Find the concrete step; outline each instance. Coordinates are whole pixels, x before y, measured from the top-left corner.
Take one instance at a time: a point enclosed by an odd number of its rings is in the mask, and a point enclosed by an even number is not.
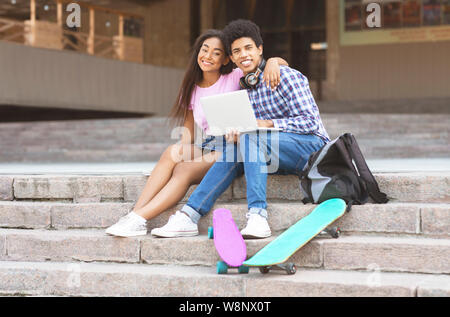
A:
[[[385,114],[440,114],[446,114],[450,113],[449,105],[450,101],[448,97],[429,97],[425,98],[409,98],[395,99],[373,100],[322,100],[317,102],[321,112],[326,113],[348,114],[352,115],[358,112],[374,114],[374,115]]]
[[[0,133],[5,136],[14,136],[19,140],[25,144],[32,145],[34,140],[42,140],[44,144],[57,144],[64,145],[66,141],[71,145],[82,145],[82,142],[89,142],[102,141],[97,143],[100,147],[105,141],[109,144],[120,144],[132,140],[139,142],[158,142],[171,140],[170,135],[170,126],[165,118],[142,118],[138,119],[110,119],[88,120],[46,121],[35,122],[3,123],[0,124]],[[9,141],[6,139],[2,139],[2,144]]]
[[[158,162],[152,161],[144,162],[117,162],[107,163],[103,162],[53,163],[0,163],[0,175],[98,175],[105,176],[110,175],[142,175],[149,176]],[[366,160],[368,167],[374,174],[387,173],[429,173],[450,171],[450,158],[403,158],[401,159],[374,159]]]
[[[134,204],[121,202],[85,203],[38,202],[20,201],[2,201],[0,205],[0,227],[7,228],[38,229],[64,230],[69,229],[103,229],[117,222],[118,219],[126,214],[133,208]],[[386,204],[376,204],[354,205],[351,211],[336,222],[342,232],[355,233],[405,234],[432,237],[450,237],[450,204],[402,203],[390,203]],[[310,213],[317,205],[294,202],[271,201],[268,208],[269,216],[269,223],[271,230],[275,233],[284,231],[300,219]],[[230,210],[238,226],[242,229],[246,224],[247,205],[245,200],[231,202],[218,202],[212,209],[223,208]],[[182,207],[182,202],[148,222],[148,230],[166,225],[170,215]],[[208,226],[212,225],[212,212],[211,212],[199,221],[199,233],[206,234]]]
[[[61,136],[73,136],[75,132],[81,136],[94,136],[98,137],[109,136],[126,137],[127,135],[146,140],[150,138],[170,138],[170,124],[165,117],[154,117],[150,118],[108,119],[25,122],[11,123],[0,123],[0,133],[4,134],[9,133],[22,137],[31,139],[36,137],[36,132],[41,133],[50,138]],[[330,136],[346,132],[350,132],[362,138],[379,132],[385,135],[394,134],[407,135],[411,133],[430,132],[441,132],[445,133],[450,121],[450,115],[446,114],[366,114],[362,113],[346,114],[329,114],[325,113],[320,115]]]
[[[0,146],[3,150],[0,162],[89,162],[140,161],[157,160],[167,145],[177,142],[178,134],[171,138],[171,127],[166,118],[141,118],[133,119],[83,120],[35,122],[7,123],[0,124]],[[356,136],[366,158],[419,157],[448,157],[450,153],[448,146],[448,128],[450,121],[450,115],[444,114],[427,115],[383,114],[322,114],[323,122],[332,139],[345,132],[351,132]]]
[[[143,143],[128,140],[118,144],[111,144],[112,140],[102,142],[92,137],[96,141],[80,141],[81,145],[71,145],[64,141],[54,144],[49,144],[47,140],[33,140],[31,144],[22,144],[19,148],[17,143],[2,145],[5,154],[1,158],[1,162],[119,162],[123,161],[134,162],[157,161],[168,146],[177,140],[161,140]],[[436,138],[429,135],[415,138],[410,137],[398,139],[395,135],[392,139],[386,138],[382,139],[378,136],[373,138],[358,139],[358,143],[366,159],[391,158],[422,158],[450,157],[450,152],[448,146],[449,138]]]
[[[397,147],[404,148],[416,146],[429,147],[433,146],[446,145],[448,146],[449,142],[448,136],[444,138],[440,137],[436,137],[430,134],[426,134],[428,135],[412,136],[405,137],[398,141],[395,136],[380,138],[366,138],[357,140],[357,142],[363,152],[365,148],[369,149],[371,147],[377,148],[378,147]]]
[[[67,147],[58,145],[53,146],[39,145],[35,145],[37,144],[18,148],[15,146],[13,148],[1,147],[8,154],[2,155],[0,162],[27,162],[31,163],[36,162],[44,163],[63,162],[67,163],[88,162],[137,162],[158,161],[161,155],[170,143],[163,143],[157,142],[142,144],[133,144],[124,142],[124,144],[107,147],[103,147],[95,145],[91,148],[84,146],[80,148]]]
[[[219,297],[258,297],[281,296],[287,297],[308,296],[362,296],[405,297],[450,296],[450,277],[446,275],[412,274],[408,273],[388,273],[373,271],[366,271],[298,270],[296,274],[289,276],[275,273],[263,276],[256,270],[251,270],[249,274],[239,274],[217,275],[213,267],[192,267],[168,265],[156,265],[100,263],[42,262],[7,262],[0,262],[0,294],[7,295],[105,296],[176,296],[191,297],[196,296]]]
[[[10,137],[1,141],[2,146],[16,146],[19,139],[21,145],[32,146],[39,142],[42,146],[53,147],[57,146],[72,147],[84,147],[89,148],[93,146],[97,146],[101,148],[108,148],[114,145],[121,145],[125,142],[131,142],[131,144],[143,144],[163,142],[164,143],[175,143],[178,139],[178,134],[172,139],[169,127],[154,127],[154,129],[165,129],[160,132],[144,131],[150,134],[145,136],[143,132],[137,133],[133,131],[124,131],[120,133],[116,130],[73,131],[69,129],[58,131],[50,131],[46,129],[36,130],[34,129],[22,131],[0,129],[0,133],[5,137]],[[427,140],[428,142],[448,140],[448,133],[443,125],[440,129],[432,128],[429,126],[422,127],[421,131],[415,130],[411,131],[397,130],[393,131],[388,128],[377,130],[364,130],[364,126],[348,129],[346,125],[333,125],[331,131],[327,131],[332,139],[343,133],[350,132],[355,135],[358,141],[363,140],[379,140],[380,142],[388,140],[397,144],[402,143],[398,141],[419,140]],[[74,138],[74,134],[79,134],[79,137]]]
[[[360,146],[361,151],[365,158],[376,159],[380,159],[395,158],[399,159],[418,158],[446,158],[450,157],[449,146],[444,144],[408,145],[400,144],[396,145],[378,146],[374,143],[373,145],[368,144]]]
[[[32,230],[16,229],[0,229],[1,244],[0,250],[3,250],[0,260],[17,261],[80,261],[89,262],[96,261],[158,264],[201,265],[213,266],[219,259],[212,240],[205,235],[187,238],[165,239],[155,238],[150,235],[141,237],[121,238],[106,235],[103,230],[67,230],[53,231],[36,229]],[[293,255],[289,261],[293,262],[299,267],[306,267],[341,270],[359,270],[374,266],[380,271],[444,274],[450,273],[450,239],[440,239],[399,236],[348,236],[344,235],[337,239],[320,237],[313,240]],[[248,258],[252,256],[276,237],[276,235],[266,239],[246,241]]]
[[[0,162],[38,162],[42,163],[61,162],[70,162],[74,163],[85,162],[135,162],[158,161],[161,155],[168,146],[176,142],[175,140],[165,142],[159,141],[144,143],[135,143],[131,141],[125,141],[121,144],[109,144],[105,141],[100,145],[96,143],[83,142],[81,146],[71,146],[62,141],[61,144],[47,145],[36,139],[31,145],[25,145],[18,147],[16,144],[2,147],[5,154],[0,158]],[[358,143],[365,158],[370,159],[395,158],[448,158],[450,154],[448,145],[449,139],[386,139],[385,141],[373,138],[374,139],[359,139]]]
[[[78,202],[123,201],[136,201],[146,183],[147,176],[141,175],[122,175],[102,176],[68,175],[0,175],[0,200],[62,200]],[[450,203],[450,172],[445,172],[387,173],[378,173],[374,175],[382,191],[392,198],[392,202],[437,202]],[[280,199],[299,202],[302,198],[299,188],[299,178],[294,175],[269,175],[267,187],[267,200]],[[245,177],[239,177],[222,195],[218,201],[227,201],[246,198],[246,188]],[[185,198],[189,197],[196,186],[191,186]]]

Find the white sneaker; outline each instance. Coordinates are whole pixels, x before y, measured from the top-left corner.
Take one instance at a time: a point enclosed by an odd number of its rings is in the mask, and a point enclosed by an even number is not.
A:
[[[194,236],[198,235],[198,226],[191,219],[191,218],[184,213],[179,211],[177,211],[174,215],[170,216],[168,223],[164,226],[160,228],[156,228],[151,231],[151,234],[158,237],[163,237],[167,238],[176,237],[183,237]]]
[[[252,213],[247,213],[247,219],[248,217],[247,226],[241,230],[241,233],[244,238],[266,238],[271,236],[271,231],[266,218],[258,214]]]
[[[119,219],[117,223],[107,228],[105,231],[106,234],[123,237],[140,236],[147,234],[147,221],[142,217],[133,212],[130,212],[125,216]]]

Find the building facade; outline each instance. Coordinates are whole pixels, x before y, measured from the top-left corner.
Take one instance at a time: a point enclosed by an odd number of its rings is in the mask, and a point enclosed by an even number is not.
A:
[[[185,0],[74,1],[58,0],[4,0],[0,6],[0,61],[4,70],[0,75],[10,79],[13,72],[17,81],[0,88],[0,104],[132,112],[166,115],[174,101],[195,38],[204,30],[211,28],[223,28],[229,21],[239,18],[251,19],[259,25],[263,36],[265,57],[280,56],[307,76],[316,99],[334,105],[359,104],[359,112],[382,105],[405,110],[412,100],[438,105],[440,111],[446,111],[450,98],[450,0]],[[72,2],[80,5],[81,26],[67,27],[67,22],[73,12],[67,9]],[[66,74],[66,82],[59,80],[62,72]],[[21,64],[19,58],[32,60]]]

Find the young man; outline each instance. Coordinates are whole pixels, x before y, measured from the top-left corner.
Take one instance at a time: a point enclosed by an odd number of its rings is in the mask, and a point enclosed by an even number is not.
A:
[[[267,221],[268,217],[266,197],[267,173],[284,174],[297,174],[302,170],[312,152],[319,150],[330,139],[322,123],[318,109],[310,90],[307,78],[298,71],[286,66],[280,66],[280,83],[274,91],[261,82],[262,73],[256,70],[263,68],[263,44],[258,26],[249,20],[237,20],[228,24],[223,31],[228,39],[228,52],[231,59],[245,74],[240,85],[246,88],[258,122],[258,126],[279,128],[281,132],[271,133],[261,133],[231,134],[227,135],[227,142],[235,138],[236,143],[227,143],[222,155],[210,169],[182,209],[172,216],[164,227],[153,229],[152,235],[163,237],[189,236],[198,234],[197,223],[199,219],[210,211],[216,200],[229,186],[236,177],[245,174],[247,186],[248,224],[241,232],[245,238],[266,238],[272,234]],[[255,84],[250,78],[254,71],[259,82]],[[268,171],[268,165],[274,165],[278,168],[274,171]],[[270,164],[267,159],[270,152]]]

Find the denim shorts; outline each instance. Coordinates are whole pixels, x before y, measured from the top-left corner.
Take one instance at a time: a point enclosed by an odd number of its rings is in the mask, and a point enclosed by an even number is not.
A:
[[[222,136],[214,137],[216,136],[209,136],[200,144],[194,144],[199,147],[206,153],[214,151],[218,151],[222,152],[224,147],[225,147],[226,141],[224,137]]]

